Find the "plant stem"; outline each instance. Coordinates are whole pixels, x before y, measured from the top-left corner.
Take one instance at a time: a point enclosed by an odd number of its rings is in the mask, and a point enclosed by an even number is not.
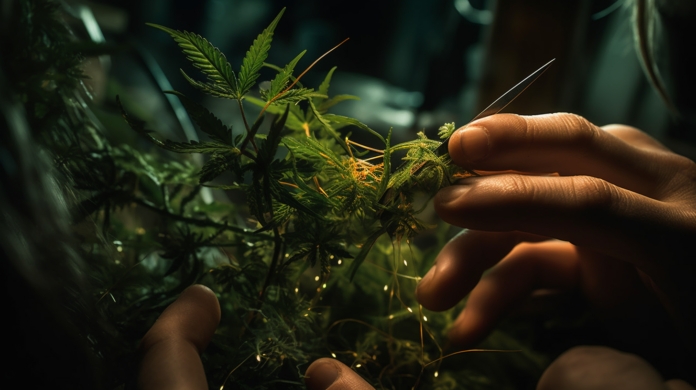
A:
[[[138,198],[133,198],[132,201],[133,202],[156,212],[167,217],[190,224],[203,227],[214,227],[214,228],[227,230],[239,234],[248,235],[263,240],[267,240],[271,239],[270,236],[257,234],[252,230],[231,226],[208,220],[203,220],[181,216],[181,215],[174,214],[160,208],[146,200]]]
[[[274,250],[269,271],[264,282],[262,289],[259,296],[260,298],[259,305],[259,309],[263,301],[264,297],[267,287],[268,287],[277,267],[278,263],[279,256],[281,251],[282,241],[277,227],[273,228],[274,236]]]
[[[254,136],[255,135],[251,134],[251,129],[248,124],[243,107],[241,99],[237,99],[238,102],[240,110],[244,123],[247,132],[247,136],[244,141],[240,150],[243,152],[249,139],[251,138],[251,142],[253,147],[255,151],[258,155],[258,148],[253,138]]]

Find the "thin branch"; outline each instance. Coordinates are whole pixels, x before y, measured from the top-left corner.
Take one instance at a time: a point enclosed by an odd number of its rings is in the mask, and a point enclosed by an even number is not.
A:
[[[174,214],[160,208],[146,200],[133,197],[131,201],[167,217],[186,223],[197,226],[206,227],[212,227],[229,231],[239,234],[253,236],[262,240],[269,240],[273,239],[267,235],[261,235],[254,232],[254,230],[241,228],[208,220],[204,220],[186,217],[180,215]]]
[[[247,137],[249,137],[251,132],[251,129],[248,124],[243,107],[241,99],[236,100],[238,101],[239,106],[242,117],[247,133]],[[252,145],[253,146],[256,153],[258,154],[258,148],[254,140],[252,135],[251,141]]]

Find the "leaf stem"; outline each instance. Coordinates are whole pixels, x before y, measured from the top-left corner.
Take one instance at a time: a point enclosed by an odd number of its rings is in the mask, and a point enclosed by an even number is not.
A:
[[[246,146],[246,142],[250,139],[256,153],[258,153],[258,148],[253,138],[253,135],[250,134],[251,130],[248,124],[243,107],[241,99],[237,99],[242,117],[247,133],[247,137],[244,142],[243,147],[241,150],[244,151],[244,147]]]
[[[186,217],[180,215],[174,214],[160,208],[146,200],[134,197],[130,201],[170,218],[193,225],[204,227],[214,227],[214,228],[227,230],[239,234],[253,236],[262,240],[267,240],[271,239],[269,236],[256,234],[253,230],[241,228],[208,220],[204,220]]]
[[[272,259],[270,267],[262,288],[259,295],[260,299],[259,304],[259,309],[263,302],[264,296],[277,267],[278,263],[279,256],[281,251],[282,241],[277,227],[273,227],[274,237],[274,250]]]

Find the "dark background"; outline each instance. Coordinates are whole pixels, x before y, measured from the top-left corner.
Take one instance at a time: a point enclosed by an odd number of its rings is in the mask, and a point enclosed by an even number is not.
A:
[[[101,87],[93,81],[97,102],[102,102],[113,117],[103,114],[105,122],[117,118],[112,102],[117,92],[140,105],[137,114],[152,123],[154,129],[171,138],[192,138],[191,131],[184,130],[166,101],[142,58],[151,56],[173,88],[198,99],[240,132],[243,126],[231,102],[207,97],[192,89],[179,74],[179,67],[193,75],[197,74],[168,35],[144,24],[149,22],[201,34],[223,51],[236,70],[253,40],[283,7],[288,7],[277,28],[267,62],[282,66],[304,49],[308,51],[297,67],[298,73],[325,52],[349,36],[350,40],[317,64],[303,79],[306,86],[316,88],[331,67],[338,66],[330,94],[349,93],[361,97],[362,101],[350,101],[337,106],[337,113],[356,118],[383,133],[393,126],[397,142],[412,138],[423,129],[431,138],[442,123],[455,121],[459,127],[516,83],[552,58],[557,58],[551,69],[504,111],[525,114],[537,114],[562,111],[581,114],[597,125],[621,123],[638,127],[690,158],[696,155],[685,141],[691,132],[685,124],[674,119],[643,73],[634,45],[629,2],[609,0],[522,0],[350,1],[208,0],[195,2],[178,0],[77,2],[90,8],[107,41],[126,49],[112,56],[108,68],[94,58],[94,67],[106,77]],[[274,73],[268,70],[259,81],[272,79]],[[76,20],[76,31],[86,29]]]

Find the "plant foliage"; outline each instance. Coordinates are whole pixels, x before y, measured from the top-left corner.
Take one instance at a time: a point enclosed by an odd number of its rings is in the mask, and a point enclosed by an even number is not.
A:
[[[436,245],[423,249],[411,244],[429,225],[417,217],[436,191],[471,173],[452,164],[448,155],[438,156],[433,152],[440,143],[419,132],[416,140],[392,145],[391,131],[376,131],[357,120],[328,112],[337,104],[356,97],[329,93],[335,66],[316,89],[303,87],[295,73],[304,51],[282,68],[264,63],[283,10],[253,42],[237,72],[218,49],[198,34],[152,25],[170,35],[206,81],[198,81],[182,71],[184,78],[197,89],[215,97],[236,100],[246,128],[233,130],[202,105],[173,90],[164,92],[178,97],[196,125],[210,140],[182,142],[160,138],[147,125],[129,112],[130,103],[116,98],[127,126],[162,152],[126,144],[112,146],[86,114],[85,105],[72,102],[66,92],[57,103],[48,93],[32,101],[38,117],[57,114],[43,133],[56,165],[77,197],[71,213],[77,227],[97,220],[102,227],[84,235],[83,256],[89,258],[94,300],[122,340],[114,354],[125,366],[131,366],[137,341],[162,311],[185,287],[201,282],[214,289],[222,306],[222,322],[203,358],[210,388],[274,389],[304,388],[302,375],[308,363],[321,356],[334,356],[352,367],[377,387],[490,388],[510,383],[492,380],[496,366],[490,358],[481,358],[463,370],[443,359],[444,330],[454,322],[451,312],[438,314],[421,311],[414,297],[415,284],[428,267],[438,247],[443,246],[446,227],[437,227]],[[81,81],[78,56],[63,57],[62,75],[60,88],[71,93]],[[26,13],[52,21],[57,7],[52,1],[34,0]],[[225,190],[245,202],[205,201],[204,192]],[[276,71],[267,89],[251,92],[265,67]],[[500,336],[490,348],[519,349],[516,341]],[[352,141],[348,128],[373,137],[369,146]],[[58,52],[38,47],[35,53],[49,63]],[[538,367],[538,361],[517,357],[517,362],[531,372]],[[204,164],[166,152],[205,155]],[[263,110],[255,121],[247,123],[245,108]],[[45,63],[35,84],[40,87],[52,69]],[[454,132],[454,124],[445,124],[439,131],[443,138]],[[395,169],[391,158],[397,151],[406,155]],[[67,123],[66,106],[82,116]]]

